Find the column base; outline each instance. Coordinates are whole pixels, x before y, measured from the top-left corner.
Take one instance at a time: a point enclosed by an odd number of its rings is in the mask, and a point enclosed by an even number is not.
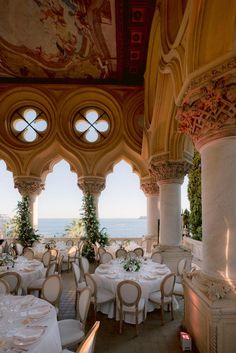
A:
[[[177,265],[179,261],[183,258],[186,258],[187,260],[186,270],[189,271],[191,267],[192,255],[190,250],[180,246],[159,245],[158,245],[155,249],[155,250],[160,252],[162,256],[163,262],[165,264],[169,267],[171,271],[177,273]]]
[[[234,286],[232,286],[231,282],[211,278],[203,274],[199,271],[195,271],[192,273],[184,275],[184,291],[185,295],[184,316],[184,326],[188,332],[192,337],[199,352],[200,353],[236,353],[236,296]]]

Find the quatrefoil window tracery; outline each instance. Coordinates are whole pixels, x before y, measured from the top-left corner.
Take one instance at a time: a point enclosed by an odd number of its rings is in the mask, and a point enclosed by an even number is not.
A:
[[[46,117],[43,111],[36,108],[30,107],[23,107],[25,108],[18,109],[15,113],[12,118],[12,124],[11,122],[12,131],[16,138],[24,142],[28,142],[28,143],[37,141],[40,138],[42,138],[47,130],[48,125]]]
[[[78,111],[76,115],[75,123],[74,125],[75,129],[78,134],[80,139],[86,142],[94,143],[106,138],[109,132],[110,127],[109,120],[107,113],[103,110],[98,108],[94,108],[90,107],[91,108],[84,108]]]

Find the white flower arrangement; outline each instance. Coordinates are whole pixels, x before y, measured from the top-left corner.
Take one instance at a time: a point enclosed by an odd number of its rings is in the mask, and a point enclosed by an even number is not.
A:
[[[141,266],[141,260],[135,257],[131,257],[126,260],[124,260],[123,264],[123,268],[127,271],[132,272],[136,272],[140,270]]]

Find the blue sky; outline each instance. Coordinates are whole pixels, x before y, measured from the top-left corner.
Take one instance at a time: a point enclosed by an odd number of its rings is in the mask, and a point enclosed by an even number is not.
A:
[[[135,218],[146,215],[146,198],[139,186],[139,177],[133,173],[131,167],[122,160],[120,163],[115,166],[113,172],[107,176],[106,183],[106,188],[102,192],[99,201],[99,218]],[[80,215],[82,200],[82,192],[77,185],[77,178],[76,174],[71,172],[69,166],[64,160],[54,166],[53,172],[48,175],[46,180],[45,189],[39,196],[39,218],[76,218]],[[6,170],[6,166],[4,162],[0,160],[0,214],[4,214],[13,215],[18,201],[20,197],[18,190],[14,188],[12,173]],[[187,198],[187,178],[185,178],[181,194],[182,209],[189,208],[189,204]]]

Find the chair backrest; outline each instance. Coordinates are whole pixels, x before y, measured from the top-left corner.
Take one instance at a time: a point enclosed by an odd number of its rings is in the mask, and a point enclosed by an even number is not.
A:
[[[16,251],[10,244],[8,247],[7,253],[8,251],[8,254],[12,256],[12,257],[16,257],[17,255]]]
[[[72,239],[68,239],[66,242],[66,245],[71,247],[75,244],[74,243]]]
[[[21,243],[16,242],[15,247],[17,255],[21,256],[23,254],[23,250],[24,248]]]
[[[21,276],[16,272],[5,272],[1,274],[0,273],[0,278],[5,280],[8,284],[10,288],[10,293],[13,294],[17,294],[21,283]]]
[[[78,318],[84,328],[86,322],[89,308],[91,299],[91,289],[88,287],[86,287],[80,291],[78,300],[77,309],[77,314]]]
[[[105,264],[111,261],[113,258],[112,254],[108,252],[104,252],[106,253],[102,253],[100,257],[100,262],[101,264]]]
[[[127,251],[125,249],[121,248],[119,249],[117,249],[115,255],[116,258],[126,258],[127,254]]]
[[[44,265],[44,267],[48,267],[50,263],[51,259],[51,254],[50,250],[46,250],[48,251],[45,251],[42,257],[42,261]]]
[[[172,296],[174,288],[176,277],[177,276],[173,273],[171,273],[166,276],[165,277],[162,281],[160,287],[161,294],[162,298],[164,297],[168,297]]]
[[[79,265],[77,263],[73,262],[72,264],[72,268],[74,276],[76,287],[77,285],[80,281],[81,273]]]
[[[8,282],[1,278],[0,279],[0,293],[1,295],[5,295],[10,293],[10,287],[8,283]]]
[[[58,256],[58,252],[59,253],[57,249],[50,249],[51,256],[50,261],[54,261],[57,260]]]
[[[141,296],[141,289],[140,285],[136,282],[129,280],[124,280],[119,283],[117,287],[117,294],[121,307],[124,303],[124,305],[131,307],[129,306],[135,306],[137,309]]]
[[[144,253],[144,252],[143,248],[139,247],[138,247],[134,249],[135,254],[139,257],[143,257]]]
[[[161,264],[163,260],[162,257],[161,253],[157,251],[153,253],[152,252],[151,258],[153,262],[159,263]]]
[[[88,273],[89,271],[89,262],[87,258],[83,256],[80,258],[80,262],[81,268],[83,272],[83,274]]]
[[[92,328],[89,331],[85,337],[83,341],[80,345],[76,351],[76,353],[93,353],[94,351],[94,349],[96,337],[97,332],[100,325],[100,321],[96,321]]]
[[[51,264],[50,264],[47,269],[45,277],[47,278],[48,277],[54,274],[56,269],[56,264],[55,262]]]
[[[57,261],[57,268],[58,274],[61,274],[62,270],[62,265],[64,256],[60,254],[59,255]]]
[[[99,258],[101,258],[101,255],[106,252],[105,248],[104,248],[101,246],[99,246],[98,251]]]
[[[77,253],[78,248],[76,248],[78,247],[73,245],[68,251],[68,257],[71,258],[75,258]]]
[[[184,258],[180,260],[177,265],[177,275],[182,276],[186,267],[187,261],[187,260],[188,259]]]
[[[84,274],[86,285],[90,288],[91,292],[91,296],[96,298],[97,292],[97,285],[94,279],[91,274],[87,273]]]
[[[127,256],[127,257],[131,257],[129,258],[133,257],[137,257],[136,253],[133,251],[128,251]]]
[[[59,302],[62,290],[62,286],[60,276],[54,274],[46,278],[42,286],[42,292],[41,297],[50,303],[57,306],[59,305]]]
[[[29,260],[35,259],[34,258],[34,251],[30,248],[26,247],[23,252],[24,257],[25,257]]]

